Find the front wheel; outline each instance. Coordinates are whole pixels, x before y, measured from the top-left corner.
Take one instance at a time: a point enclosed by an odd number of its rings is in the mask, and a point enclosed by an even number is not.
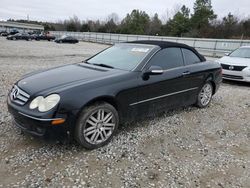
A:
[[[107,103],[103,102],[104,103],[98,103],[94,105],[88,107],[83,110],[80,115],[77,122],[75,130],[75,138],[78,142],[81,145],[87,149],[95,149],[101,147],[105,145],[110,141],[118,127],[119,123],[119,118],[117,110],[111,105]]]
[[[199,92],[198,97],[197,95],[197,100],[196,105],[201,108],[203,108],[207,107],[210,103],[212,99],[213,93],[213,87],[211,83],[212,82],[206,82],[202,87]]]

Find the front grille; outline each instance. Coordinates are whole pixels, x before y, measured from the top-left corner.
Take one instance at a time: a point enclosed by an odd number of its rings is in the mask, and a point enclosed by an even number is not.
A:
[[[25,105],[28,100],[29,100],[30,96],[30,95],[21,89],[17,86],[15,85],[12,89],[10,93],[10,97],[11,101],[12,101],[17,104],[21,105]]]
[[[227,78],[232,79],[241,80],[244,78],[242,76],[238,76],[234,75],[223,74],[223,78]]]
[[[247,67],[248,66],[237,66],[233,65],[221,64],[222,68],[226,70],[237,71],[241,71]]]

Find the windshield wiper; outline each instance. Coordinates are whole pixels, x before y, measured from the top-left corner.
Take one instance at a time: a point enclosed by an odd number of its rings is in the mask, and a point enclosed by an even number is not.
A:
[[[84,61],[82,62],[88,64],[92,65],[104,67],[114,69],[114,67],[106,64],[90,63],[88,61]]]
[[[93,65],[104,67],[114,69],[114,67],[109,65],[103,64],[98,64],[94,63]]]

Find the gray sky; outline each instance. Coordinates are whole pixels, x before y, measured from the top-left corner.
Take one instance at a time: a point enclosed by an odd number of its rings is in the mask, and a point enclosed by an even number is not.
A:
[[[193,8],[193,4],[195,0],[145,0],[141,1],[131,0],[121,0],[123,1],[115,0],[72,0],[68,1],[58,0],[21,0],[17,1],[5,0],[1,0],[0,5],[0,20],[5,20],[10,18],[17,19],[26,19],[28,14],[30,19],[30,20],[51,21],[55,21],[67,19],[74,15],[78,16],[81,20],[92,19],[99,19],[104,20],[110,14],[114,12],[118,13],[121,20],[124,16],[128,13],[135,9],[145,10],[149,15],[153,15],[154,13],[158,13],[161,18],[166,18],[172,15],[174,11],[173,10],[180,5],[184,4],[192,10]],[[212,0],[212,4],[216,14],[222,17],[226,15],[230,12],[237,15],[241,17],[248,17],[250,14],[250,0]]]

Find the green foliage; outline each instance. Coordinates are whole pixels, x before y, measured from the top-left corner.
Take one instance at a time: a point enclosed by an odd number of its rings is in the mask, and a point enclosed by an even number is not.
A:
[[[43,26],[44,26],[44,30],[47,31],[55,31],[55,28],[53,24],[44,23]]]
[[[214,14],[213,8],[212,10],[211,0],[196,0],[196,1],[194,4],[194,13],[191,18],[191,25],[193,30],[197,30],[199,36],[197,37],[203,37],[205,36],[201,36],[205,34],[207,27],[211,24],[209,23],[218,17],[216,16],[218,15]]]
[[[223,24],[230,27],[236,25],[238,22],[238,18],[233,15],[230,13],[229,12],[228,16],[223,18]]]
[[[105,27],[105,31],[103,32],[112,33],[116,33],[117,27],[116,23],[114,22],[113,18],[106,23],[104,29]]]
[[[148,30],[146,34],[155,35],[160,35],[161,33],[162,27],[162,23],[160,19],[159,18],[158,14],[156,13],[151,19],[149,25]]]
[[[81,26],[81,27],[80,31],[83,32],[89,32],[90,30],[89,25],[85,23],[84,22]]]
[[[71,31],[76,32],[77,30],[76,25],[74,23],[70,22],[68,24],[67,22],[66,29],[67,31]]]
[[[237,26],[238,20],[235,16],[230,13],[229,13],[227,17],[224,17],[222,21],[223,29],[223,38],[230,38],[231,35],[232,37],[237,29]]]
[[[137,10],[134,10],[130,13],[132,14],[127,14],[127,15],[123,20],[121,26],[121,31],[122,33],[133,34],[146,34],[147,29],[149,26],[150,20],[149,16],[146,12]]]
[[[43,24],[46,31],[53,30],[60,30],[88,32],[100,32],[115,33],[132,34],[145,35],[143,34],[152,35],[158,35],[182,37],[223,38],[250,38],[250,19],[241,20],[230,13],[222,19],[217,19],[217,16],[214,12],[211,4],[211,0],[196,0],[194,4],[194,13],[190,15],[190,9],[184,5],[174,15],[163,24],[157,13],[150,18],[148,14],[144,11],[134,10],[130,13],[120,22],[117,14],[115,13],[110,14],[105,21],[100,22],[99,20],[93,21],[94,20],[80,21],[78,17],[74,16],[64,21],[60,21],[56,23],[41,22],[25,20],[16,20],[10,19],[7,21],[14,21],[24,23]]]
[[[183,6],[182,6],[181,10],[176,13],[173,18],[172,20],[171,18],[167,24],[169,28],[169,34],[173,36],[177,36],[179,37],[183,36],[183,34],[188,32],[190,29],[190,19],[189,17],[190,13],[190,9],[188,9],[185,5]]]

